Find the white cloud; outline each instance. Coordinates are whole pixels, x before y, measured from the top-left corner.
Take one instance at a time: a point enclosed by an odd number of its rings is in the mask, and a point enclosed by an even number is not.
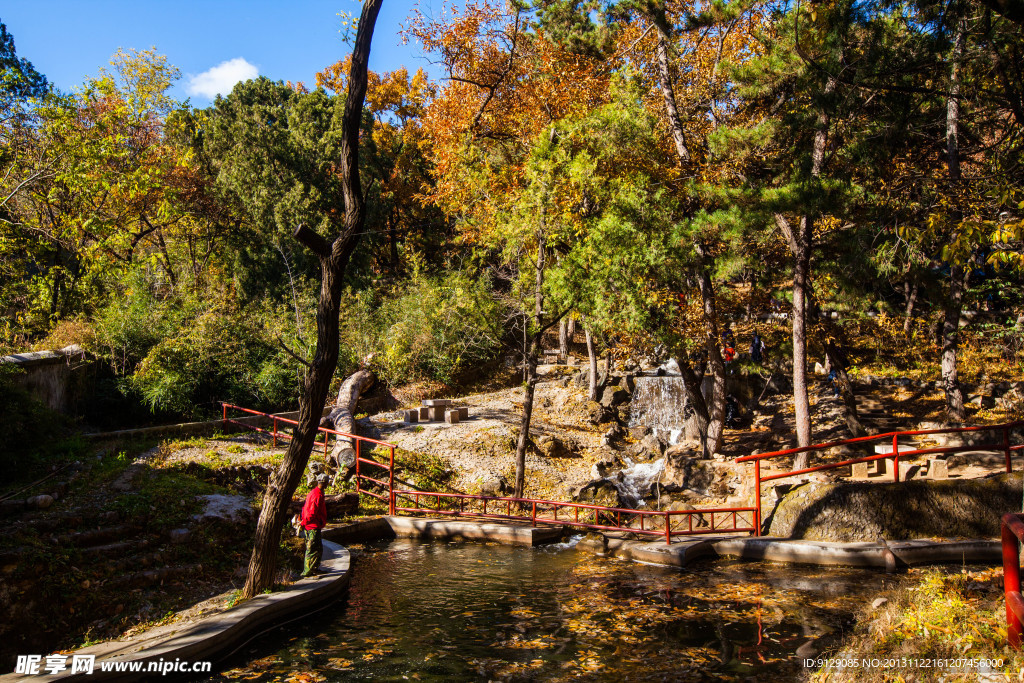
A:
[[[248,62],[241,56],[221,63],[202,73],[190,78],[186,91],[191,95],[214,99],[216,95],[227,95],[236,83],[255,78],[258,74],[258,68]]]

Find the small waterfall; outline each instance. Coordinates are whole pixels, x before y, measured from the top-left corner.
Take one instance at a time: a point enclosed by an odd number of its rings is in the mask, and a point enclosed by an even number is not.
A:
[[[685,387],[681,376],[669,376],[651,377],[643,376],[635,378],[635,388],[630,406],[629,427],[644,425],[656,431],[668,434],[670,443],[676,443],[684,430],[686,402]]]
[[[628,466],[620,472],[621,478],[618,486],[619,490],[635,500],[637,506],[645,506],[644,498],[649,495],[651,485],[659,481],[665,467],[665,459],[661,458],[655,461],[647,463],[635,463],[627,457],[625,460]]]

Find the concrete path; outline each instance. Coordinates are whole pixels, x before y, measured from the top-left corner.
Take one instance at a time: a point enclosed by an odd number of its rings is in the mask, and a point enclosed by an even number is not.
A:
[[[376,540],[382,538],[412,538],[438,540],[463,540],[497,542],[505,545],[532,546],[559,541],[565,530],[560,526],[533,527],[526,525],[461,520],[390,516],[386,516],[339,525],[329,525],[324,531],[324,538],[340,543],[349,543]]]
[[[669,545],[662,542],[638,541],[606,537],[602,539],[591,536],[582,540],[577,547],[600,555],[612,556],[660,565],[681,567],[704,557],[725,557],[782,563],[883,568],[891,571],[902,566],[957,563],[1002,563],[1001,544],[998,540],[975,539],[942,541],[914,540],[883,542],[839,543],[768,537],[693,537],[681,539]]]

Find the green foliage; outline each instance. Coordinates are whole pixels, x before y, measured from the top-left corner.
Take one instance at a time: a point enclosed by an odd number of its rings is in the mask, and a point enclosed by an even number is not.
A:
[[[5,113],[12,100],[39,97],[45,94],[49,88],[46,78],[37,72],[27,59],[17,57],[14,40],[4,24],[0,22],[0,106]]]
[[[595,329],[613,328],[629,332],[662,324],[652,318],[664,285],[674,279],[672,271],[684,256],[678,231],[678,203],[661,182],[668,170],[662,162],[656,119],[643,107],[635,83],[623,78],[615,82],[612,102],[579,119],[562,121],[537,141],[529,169],[531,180],[550,191],[549,246],[558,256],[549,270],[546,292],[558,307],[574,309],[588,317]]]
[[[348,295],[342,307],[341,357],[339,364],[344,374],[354,369],[367,354],[374,353],[373,367],[385,381],[395,384],[428,379],[450,384],[462,371],[493,358],[499,349],[502,335],[500,308],[492,293],[490,279],[452,270],[433,277],[421,271],[414,260],[412,277],[382,295],[368,296],[366,292]]]
[[[236,268],[244,293],[251,295],[267,292],[280,296],[288,285],[287,277],[293,273],[318,279],[317,257],[304,248],[291,250],[291,232],[301,223],[330,240],[335,239],[345,207],[336,163],[340,152],[342,99],[319,90],[306,94],[262,77],[237,84],[228,97],[218,97],[210,113],[203,146],[215,171],[217,190],[244,215],[261,239],[254,239],[248,231],[235,234]],[[293,264],[281,269],[279,255]],[[282,247],[291,253],[277,253]]]
[[[290,362],[265,334],[262,318],[228,298],[208,302],[202,307],[186,306],[174,312],[174,327],[146,353],[129,379],[130,385],[154,409],[164,409],[186,415],[195,415],[216,411],[215,401],[221,400],[265,406],[288,404],[295,390]]]

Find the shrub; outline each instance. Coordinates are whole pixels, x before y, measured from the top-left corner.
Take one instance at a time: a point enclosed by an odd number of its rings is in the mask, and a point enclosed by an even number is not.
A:
[[[457,375],[471,365],[491,360],[499,350],[502,332],[500,306],[493,296],[489,278],[475,278],[465,272],[453,271],[434,277],[423,275],[417,269],[409,280],[395,287],[380,301],[366,294],[350,295],[343,319],[342,353],[351,369],[369,352],[374,352],[374,368],[383,379],[392,385],[415,381],[430,380],[451,383]]]

